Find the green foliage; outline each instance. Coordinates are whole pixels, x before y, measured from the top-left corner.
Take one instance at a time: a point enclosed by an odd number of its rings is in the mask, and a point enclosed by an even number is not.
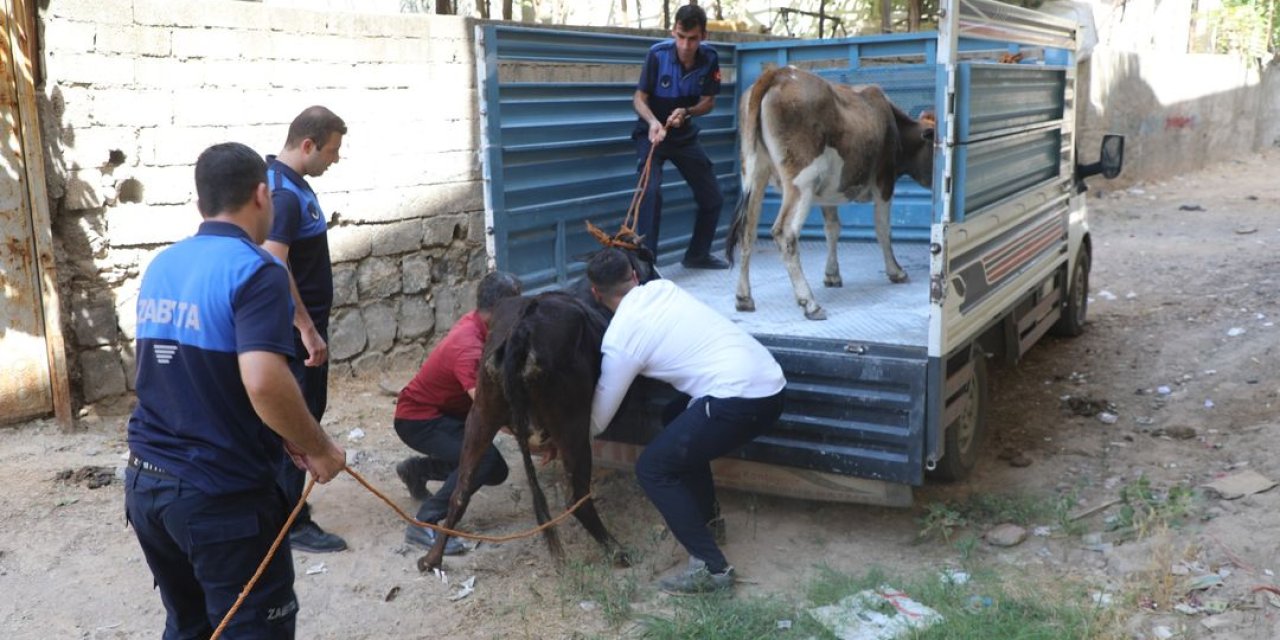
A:
[[[670,598],[673,610],[670,616],[647,616],[642,621],[643,626],[642,637],[657,640],[683,640],[694,638],[701,640],[746,640],[781,637],[807,638],[822,633],[823,629],[797,608],[774,598],[752,598],[736,597],[731,594],[717,594],[704,596]],[[779,622],[791,623],[790,630],[780,631]]]
[[[929,573],[913,577],[891,575],[879,568],[872,568],[863,577],[851,576],[823,567],[812,581],[807,595],[816,607],[835,603],[862,590],[888,584],[941,614],[943,621],[923,631],[906,636],[912,640],[987,640],[993,638],[1031,638],[1045,640],[1124,638],[1116,612],[1097,607],[1085,585],[1060,582],[1039,585],[1027,579],[989,572],[973,574],[971,581],[963,585],[948,583]],[[827,639],[834,637],[824,629],[817,637]]]
[[[1048,500],[1042,497],[1026,495],[977,493],[963,500],[944,503],[932,503],[925,506],[926,512],[918,521],[922,527],[918,536],[922,539],[932,538],[948,541],[957,530],[972,526],[1011,523],[1026,526],[1055,522],[1061,525],[1068,520],[1065,514],[1070,503],[1066,499]]]
[[[608,562],[589,563],[580,561],[567,564],[560,573],[559,590],[562,607],[577,607],[579,602],[586,601],[594,602],[606,620],[613,626],[629,619],[632,614],[631,604],[638,594],[638,586],[635,577],[629,572],[616,572]]]
[[[1280,42],[1280,9],[1277,0],[1223,0],[1222,6],[1201,15],[1210,38],[1210,45],[1214,53],[1233,53],[1253,58],[1263,58],[1269,53],[1275,53]]]
[[[1112,524],[1115,529],[1133,534],[1140,539],[1161,528],[1180,525],[1186,518],[1193,507],[1194,493],[1187,485],[1179,484],[1162,491],[1152,486],[1149,478],[1143,475],[1123,487],[1120,492],[1121,504],[1117,518]]]
[[[941,503],[926,504],[926,514],[917,521],[922,525],[918,537],[922,539],[935,538],[940,538],[945,541],[949,541],[953,533],[958,529],[968,526],[970,521],[964,515],[947,504]]]

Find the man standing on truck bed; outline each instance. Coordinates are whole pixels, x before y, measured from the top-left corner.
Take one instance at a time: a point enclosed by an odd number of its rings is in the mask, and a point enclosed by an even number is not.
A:
[[[655,145],[649,179],[640,204],[636,231],[657,256],[661,214],[662,167],[667,159],[671,160],[692,189],[697,209],[691,240],[682,262],[687,269],[728,269],[728,263],[710,253],[724,199],[711,162],[698,139],[699,128],[691,119],[712,112],[716,94],[720,92],[721,77],[717,53],[705,43],[707,18],[703,9],[695,5],[686,5],[677,10],[671,38],[650,47],[633,99],[634,108],[639,117],[633,133],[641,173],[651,148]]]

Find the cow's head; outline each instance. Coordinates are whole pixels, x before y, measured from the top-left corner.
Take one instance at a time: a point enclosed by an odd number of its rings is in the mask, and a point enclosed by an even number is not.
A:
[[[932,188],[934,146],[936,121],[932,111],[924,111],[918,119],[912,119],[903,112],[894,108],[899,133],[902,153],[899,159],[898,173],[908,175],[927,190]]]
[[[656,257],[651,250],[644,245],[642,237],[636,234],[629,228],[624,226],[618,233],[611,235],[587,222],[588,231],[605,247],[615,247],[623,250],[637,275],[638,280],[641,284],[662,278],[656,267]],[[584,257],[584,261],[588,261],[594,253]]]

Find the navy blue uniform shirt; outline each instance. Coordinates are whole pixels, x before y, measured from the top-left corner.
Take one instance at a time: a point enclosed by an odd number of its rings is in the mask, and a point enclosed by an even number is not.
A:
[[[705,96],[714,96],[720,92],[721,78],[717,52],[707,44],[700,44],[693,69],[685,70],[678,58],[674,40],[668,39],[652,46],[647,55],[636,89],[649,95],[648,106],[659,121],[664,123],[676,108],[692,108]],[[667,140],[679,141],[692,139],[700,129],[690,121],[686,121],[682,127],[668,130]],[[648,135],[649,125],[643,118],[639,118],[633,135]]]
[[[288,264],[301,299],[315,325],[322,334],[326,333],[333,296],[333,279],[327,235],[327,218],[320,206],[316,195],[307,182],[292,169],[272,156],[268,156],[268,184],[272,192],[274,212],[273,225],[267,239],[289,246]]]
[[[128,443],[133,454],[209,494],[220,495],[274,486],[276,472],[283,458],[281,439],[256,415],[240,377],[238,353],[266,351],[293,357],[292,323],[293,307],[285,266],[251,240],[243,230],[228,222],[204,221],[196,234],[160,252],[144,273],[137,304],[137,405],[128,423]]]

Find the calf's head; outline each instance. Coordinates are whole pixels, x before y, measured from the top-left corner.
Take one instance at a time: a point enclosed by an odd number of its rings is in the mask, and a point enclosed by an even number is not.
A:
[[[936,124],[932,111],[924,111],[918,119],[913,119],[895,107],[894,112],[899,135],[900,149],[897,170],[898,175],[906,174],[927,190],[932,188],[935,129]]]

